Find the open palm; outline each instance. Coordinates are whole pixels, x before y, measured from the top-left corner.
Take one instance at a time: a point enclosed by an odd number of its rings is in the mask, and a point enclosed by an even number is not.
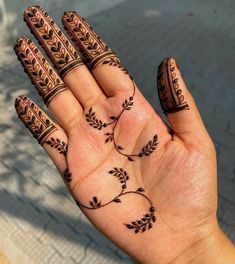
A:
[[[160,259],[162,263],[168,263],[173,260],[189,247],[211,231],[206,224],[215,218],[217,204],[216,191],[215,150],[203,124],[195,104],[184,83],[175,60],[167,58],[160,64],[158,74],[158,91],[162,107],[169,121],[169,125],[157,114],[140,92],[129,73],[122,65],[117,57],[94,32],[84,19],[74,12],[65,13],[62,20],[66,30],[80,51],[81,59],[66,38],[49,16],[40,7],[30,7],[25,12],[24,17],[32,32],[39,41],[62,78],[60,78],[32,41],[24,37],[18,39],[15,48],[16,52],[26,71],[58,123],[51,121],[41,109],[25,96],[21,96],[16,99],[16,109],[19,116],[50,156],[59,170],[75,201],[92,223],[120,247],[137,259],[145,263],[157,263],[155,259]],[[154,258],[149,260],[150,254],[154,254]]]

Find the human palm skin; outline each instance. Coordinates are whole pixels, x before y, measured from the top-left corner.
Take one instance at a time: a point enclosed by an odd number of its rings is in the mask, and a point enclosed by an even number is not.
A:
[[[193,99],[185,85],[175,59],[169,58],[163,60],[158,69],[158,92],[162,108],[169,122],[167,124],[145,99],[129,74],[112,51],[94,32],[84,19],[74,12],[65,13],[62,20],[66,30],[80,52],[80,57],[63,34],[47,14],[39,7],[31,7],[25,10],[24,19],[56,68],[58,75],[46,60],[32,41],[24,37],[18,39],[15,48],[16,52],[26,71],[58,123],[49,119],[46,114],[27,97],[21,96],[16,99],[16,109],[19,116],[55,163],[76,203],[93,224],[115,243],[138,261],[144,263],[182,263],[177,261],[181,255],[194,245],[198,243],[218,228],[216,219],[217,199],[216,172],[216,157],[213,144],[204,126]]]

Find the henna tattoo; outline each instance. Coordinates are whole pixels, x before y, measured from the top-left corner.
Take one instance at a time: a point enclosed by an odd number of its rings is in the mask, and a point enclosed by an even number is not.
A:
[[[55,96],[64,91],[68,89],[64,83],[42,54],[37,48],[35,44],[29,39],[25,37],[20,37],[22,38],[18,38],[14,48],[19,60],[23,66],[25,71],[28,75],[31,80],[32,84],[34,84],[39,94],[43,99],[45,104],[48,106],[51,101]]]
[[[174,59],[170,58],[165,58],[159,66],[158,71],[157,81],[158,87],[158,91],[161,105],[164,112],[166,114],[177,112],[183,110],[189,110],[189,106],[187,102],[186,103],[185,98],[179,85],[178,79],[176,71],[176,63]]]
[[[24,13],[24,19],[30,29],[32,33],[39,42],[39,43],[43,48],[48,56],[54,64],[55,68],[57,69],[59,73],[62,78],[70,71],[76,67],[83,64],[82,59],[78,55],[76,51],[56,24],[52,19],[43,9],[38,6],[34,6],[26,9]]]
[[[122,70],[124,73],[129,75],[132,80],[132,77],[130,75],[128,70],[123,66],[118,58],[111,57],[107,59],[102,62],[103,65],[107,64],[107,65],[116,67]]]
[[[155,210],[154,206],[153,208],[152,206],[149,210],[150,213],[144,215],[141,219],[131,222],[131,224],[126,224],[127,228],[130,229],[134,229],[134,231],[135,233],[144,232],[147,230],[151,229],[153,226],[153,224],[156,220],[156,218],[154,214]]]
[[[96,117],[96,113],[93,111],[92,107],[90,108],[89,109],[87,114],[85,115],[86,119],[90,126],[96,129],[101,130],[113,124],[114,124],[112,132],[109,132],[105,133],[106,139],[105,138],[105,143],[113,142],[114,146],[118,152],[120,154],[128,158],[129,161],[134,161],[136,156],[142,158],[140,157],[148,156],[154,152],[158,145],[158,138],[157,134],[155,135],[154,135],[153,139],[148,142],[142,149],[138,154],[127,154],[123,151],[124,149],[123,147],[118,144],[117,143],[115,137],[115,131],[119,120],[122,115],[125,111],[130,111],[134,104],[135,89],[135,84],[133,80],[132,79],[134,89],[133,90],[133,94],[129,98],[124,100],[122,104],[122,110],[119,114],[118,116],[111,116],[110,118],[110,122],[104,122]]]
[[[133,229],[135,233],[144,232],[152,228],[153,224],[156,220],[155,213],[155,209],[150,199],[144,194],[145,190],[141,187],[134,191],[124,191],[127,187],[127,181],[129,180],[129,176],[128,174],[124,169],[115,167],[113,169],[108,172],[111,176],[112,175],[118,179],[121,184],[121,189],[120,193],[111,200],[103,204],[101,200],[100,200],[95,196],[89,201],[89,205],[82,204],[82,203],[77,200],[76,199],[76,204],[80,207],[91,210],[93,210],[101,208],[111,204],[112,203],[122,203],[122,202],[121,198],[125,195],[139,195],[141,196],[148,201],[150,205],[149,212],[144,215],[143,217],[125,225],[128,229]]]
[[[116,59],[116,55],[103,41],[94,31],[92,27],[86,22],[86,20],[75,12],[65,12],[62,19],[62,23],[66,31],[79,50],[82,55],[83,59],[91,70],[94,70],[97,66],[101,64],[108,59],[112,58]]]
[[[89,124],[91,126],[96,129],[100,130],[104,127],[107,127],[108,124],[103,122],[102,121],[97,119],[95,115],[95,111],[94,113],[92,108],[93,107],[91,107],[88,112],[85,116],[86,116],[86,120]]]
[[[134,161],[134,157],[141,157],[149,155],[156,149],[157,145],[157,136],[154,136],[153,141],[150,141],[148,145],[138,154],[126,154],[121,150],[124,150],[122,146],[118,145],[115,140],[115,130],[118,122],[120,118],[125,111],[130,111],[134,104],[134,99],[136,88],[133,78],[129,74],[128,70],[122,65],[120,61],[117,57],[112,51],[94,31],[92,27],[87,23],[85,19],[80,16],[75,12],[65,12],[62,21],[65,29],[82,54],[86,63],[91,70],[100,65],[108,65],[112,67],[116,67],[121,70],[131,78],[133,85],[133,93],[130,97],[125,99],[122,105],[122,109],[118,116],[111,116],[109,122],[104,122],[98,118],[97,119],[96,113],[91,107],[88,111],[85,116],[86,120],[90,126],[96,129],[100,130],[114,124],[113,131],[105,134],[106,138],[104,143],[113,142],[116,149],[119,153],[127,157],[130,161]]]
[[[34,138],[36,138],[41,145],[45,142],[48,137],[55,131],[57,130],[57,129],[51,121],[42,111],[35,103],[25,96],[19,96],[15,101],[15,106],[17,113],[19,117],[23,122],[25,126],[29,129],[32,134]]]
[[[70,183],[72,180],[72,174],[67,167],[66,169],[63,176],[64,180]]]
[[[46,144],[55,149],[58,150],[59,153],[64,155],[65,157],[67,153],[67,146],[65,142],[57,138],[55,138],[57,139],[51,138],[45,142]]]

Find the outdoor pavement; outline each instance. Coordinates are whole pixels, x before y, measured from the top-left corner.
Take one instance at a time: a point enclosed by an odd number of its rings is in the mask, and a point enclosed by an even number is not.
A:
[[[14,108],[14,98],[21,94],[26,94],[42,106],[42,103],[16,58],[12,49],[15,38],[18,34],[30,35],[22,19],[23,8],[35,2],[47,9],[57,22],[65,9],[74,9],[80,12],[116,52],[132,74],[143,93],[155,108],[160,111],[156,90],[156,69],[162,58],[168,56],[176,57],[189,88],[194,96],[206,125],[216,145],[218,157],[219,208],[218,215],[220,225],[235,244],[235,99],[235,20],[234,16],[235,2],[231,0],[164,0],[147,0],[143,1],[125,0],[43,1],[34,1],[0,0],[0,142],[0,263],[25,264],[30,263],[43,264],[54,263],[58,264],[67,263],[96,264],[133,263],[130,259],[97,231],[85,218],[69,196],[58,173],[49,159],[17,118]]]

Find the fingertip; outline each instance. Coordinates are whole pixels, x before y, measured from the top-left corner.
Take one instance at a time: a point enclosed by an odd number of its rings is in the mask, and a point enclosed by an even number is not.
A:
[[[175,58],[168,57],[164,59],[163,59],[158,68],[157,79],[157,84],[160,101],[163,112],[167,115],[171,113],[174,113],[183,110],[189,110],[189,106],[187,101],[185,99],[184,90],[181,84],[181,81],[182,77],[178,74],[177,73],[178,68],[177,63]]]

